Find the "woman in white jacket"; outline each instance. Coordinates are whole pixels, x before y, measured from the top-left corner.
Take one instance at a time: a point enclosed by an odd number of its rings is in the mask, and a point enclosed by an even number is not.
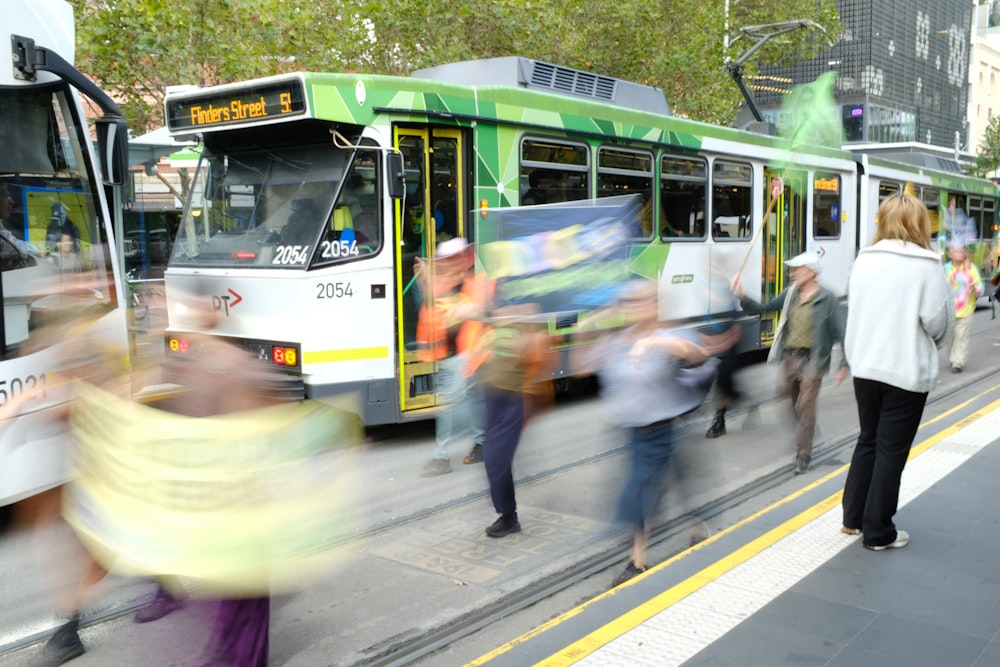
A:
[[[843,533],[862,534],[864,547],[876,551],[906,546],[910,535],[896,528],[892,521],[897,509],[901,475],[918,428],[928,393],[936,385],[939,363],[938,352],[954,326],[954,311],[951,293],[938,256],[930,247],[931,222],[927,209],[917,197],[895,193],[879,206],[876,218],[878,229],[873,244],[860,251],[850,275],[845,350],[853,377],[860,424],[860,432],[845,485]]]

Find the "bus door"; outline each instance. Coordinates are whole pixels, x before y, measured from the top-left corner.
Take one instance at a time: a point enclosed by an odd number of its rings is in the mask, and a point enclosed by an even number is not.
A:
[[[400,410],[404,413],[435,407],[440,401],[432,381],[437,364],[418,353],[416,334],[420,311],[426,299],[432,297],[422,293],[414,267],[416,258],[433,258],[438,244],[453,237],[467,237],[466,181],[463,136],[461,129],[426,127],[396,127],[395,142],[403,157],[406,174],[406,197],[396,210],[397,242],[397,338],[399,345]]]
[[[781,292],[789,283],[785,261],[805,251],[807,237],[806,230],[807,176],[800,172],[779,172],[765,168],[765,190],[767,203],[771,205],[773,196],[776,191],[778,196],[765,220],[763,250],[763,267],[762,302],[767,302]],[[767,345],[771,344],[780,313],[762,316],[761,327],[761,343]]]

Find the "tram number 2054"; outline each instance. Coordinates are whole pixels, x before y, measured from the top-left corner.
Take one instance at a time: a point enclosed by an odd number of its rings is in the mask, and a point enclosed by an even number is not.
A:
[[[323,241],[320,246],[321,258],[328,259],[357,256],[359,255],[359,251],[356,240],[342,240],[340,241]]]
[[[316,285],[317,290],[316,299],[331,299],[348,298],[353,297],[354,293],[350,282],[325,282]]]
[[[296,265],[305,264],[309,258],[310,245],[279,245],[276,250],[271,264],[280,265]],[[360,254],[356,241],[323,241],[320,245],[321,259],[329,259],[353,257]]]

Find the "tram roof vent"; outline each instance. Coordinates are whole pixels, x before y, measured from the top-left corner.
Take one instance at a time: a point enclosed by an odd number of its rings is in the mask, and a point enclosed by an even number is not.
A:
[[[465,85],[509,85],[615,104],[622,107],[670,116],[670,108],[661,89],[540,61],[514,56],[451,63],[415,71],[411,76]]]

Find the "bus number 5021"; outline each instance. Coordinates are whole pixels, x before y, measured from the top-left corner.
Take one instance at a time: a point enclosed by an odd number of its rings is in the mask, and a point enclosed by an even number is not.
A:
[[[45,375],[27,375],[24,379],[16,377],[9,380],[0,380],[0,406],[6,404],[9,400],[14,399],[27,392],[33,394],[32,398],[46,398]]]
[[[353,297],[353,290],[350,282],[338,282],[334,283],[328,282],[326,283],[319,283],[317,286],[317,299],[329,299],[349,297]]]

